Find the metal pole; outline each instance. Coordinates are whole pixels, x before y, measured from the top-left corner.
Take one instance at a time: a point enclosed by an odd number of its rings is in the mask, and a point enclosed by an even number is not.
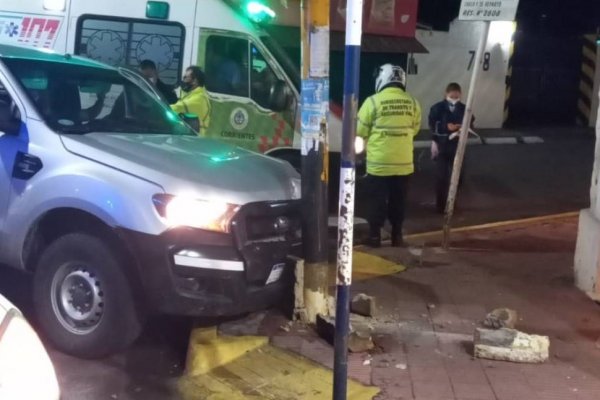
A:
[[[468,132],[471,124],[473,113],[472,109],[474,98],[476,85],[481,68],[482,61],[487,41],[491,23],[490,21],[484,21],[484,29],[481,35],[474,62],[466,105],[466,111],[463,119],[457,152],[454,161],[449,191],[447,200],[443,232],[443,248],[448,249],[450,238],[451,221],[453,216],[457,192],[465,153],[468,140]]]
[[[304,278],[304,295],[307,318],[308,322],[315,322],[318,313],[327,314],[328,282],[328,259],[327,255],[328,239],[328,120],[329,106],[329,0],[301,0],[302,14],[302,62],[301,147],[302,163],[301,167],[302,183],[302,196],[304,204],[303,235],[305,265]]]
[[[346,23],[343,113],[342,144],[340,175],[340,186],[338,224],[337,290],[334,352],[334,377],[333,400],[345,400],[347,396],[347,367],[349,324],[349,309],[352,266],[355,181],[355,150],[354,145],[356,133],[356,119],[358,104],[358,97],[362,24],[363,0],[350,0],[347,2]]]

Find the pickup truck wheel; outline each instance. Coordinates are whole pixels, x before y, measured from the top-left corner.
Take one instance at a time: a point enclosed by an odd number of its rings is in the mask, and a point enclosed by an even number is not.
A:
[[[136,309],[130,286],[117,253],[104,241],[94,236],[83,233],[70,233],[51,243],[42,253],[34,277],[34,304],[40,325],[47,337],[59,350],[72,355],[85,358],[97,358],[109,355],[127,347],[139,336],[142,326],[141,319]]]

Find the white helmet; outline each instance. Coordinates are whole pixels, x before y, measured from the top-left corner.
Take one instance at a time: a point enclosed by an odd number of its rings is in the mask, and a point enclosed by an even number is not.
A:
[[[394,83],[401,85],[404,89],[406,85],[406,74],[404,70],[400,66],[394,65],[388,63],[381,66],[376,70],[375,75],[376,79],[375,84],[375,88],[376,92],[379,92],[387,86]]]

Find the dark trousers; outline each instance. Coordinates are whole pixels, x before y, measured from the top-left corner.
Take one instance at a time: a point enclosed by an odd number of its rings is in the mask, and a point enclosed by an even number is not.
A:
[[[445,211],[453,168],[455,153],[453,152],[445,152],[439,154],[434,161],[436,166],[436,182],[435,186],[436,196],[436,208],[441,214]],[[459,183],[459,187],[462,186],[463,177],[465,168],[464,160]]]
[[[396,236],[402,235],[402,228],[405,216],[405,212],[409,183],[410,175],[400,176],[379,176],[369,175],[367,178],[368,182],[369,196],[369,206],[368,221],[371,229],[372,235],[378,234],[384,224],[387,217],[392,225],[392,234]]]

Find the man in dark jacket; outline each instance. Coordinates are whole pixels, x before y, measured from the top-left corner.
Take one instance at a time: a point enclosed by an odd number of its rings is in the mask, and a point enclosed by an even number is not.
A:
[[[432,134],[431,155],[436,164],[436,208],[439,213],[444,213],[448,195],[454,160],[458,146],[459,136],[466,108],[464,104],[460,101],[462,94],[461,86],[457,83],[451,83],[446,87],[445,98],[443,101],[437,103],[431,107],[429,117],[429,124]]]
[[[159,77],[156,65],[153,61],[149,60],[143,60],[139,66],[140,71],[144,77],[145,77],[155,86],[159,93],[161,93],[165,101],[169,104],[175,104],[178,100],[177,96],[173,88],[167,84],[161,81]]]

